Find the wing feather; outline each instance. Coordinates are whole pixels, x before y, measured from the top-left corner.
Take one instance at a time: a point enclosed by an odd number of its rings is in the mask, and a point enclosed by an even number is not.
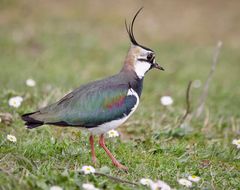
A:
[[[37,119],[44,121],[44,123],[60,125],[59,124],[65,125],[86,127],[88,128],[97,126],[101,124],[115,119],[119,119],[130,113],[137,101],[136,97],[127,95],[129,88],[129,84],[108,84],[104,85],[87,86],[74,91],[64,97],[58,102],[40,110],[39,118]]]

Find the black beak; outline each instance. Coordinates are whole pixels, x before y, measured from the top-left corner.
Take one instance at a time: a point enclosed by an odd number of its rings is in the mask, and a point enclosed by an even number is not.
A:
[[[152,67],[160,70],[164,71],[164,68],[162,67],[157,63],[152,63]]]

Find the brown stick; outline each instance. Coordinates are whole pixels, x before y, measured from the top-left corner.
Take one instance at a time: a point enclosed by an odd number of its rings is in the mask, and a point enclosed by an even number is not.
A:
[[[188,115],[189,114],[191,113],[190,98],[190,92],[192,81],[189,81],[188,86],[186,92],[186,111],[182,118],[181,119],[178,126],[179,126],[180,128],[181,124],[183,124],[186,119]]]
[[[108,175],[100,172],[96,172],[92,174],[98,176],[103,176],[115,181],[122,183],[124,183],[139,186],[137,185],[141,185],[139,183],[128,181],[114,176]],[[59,169],[65,170],[65,168],[61,168],[61,166]],[[83,172],[79,172],[79,174],[83,174]],[[76,171],[71,170],[74,172]]]
[[[125,180],[112,176],[102,173],[96,172],[94,174],[98,176],[103,176],[113,180],[121,183],[125,183],[133,185],[140,185],[137,183]]]
[[[216,68],[216,64],[217,65],[220,52],[220,50],[222,46],[222,42],[220,40],[217,44],[217,45],[214,52],[213,57],[212,65],[211,69],[209,73],[205,84],[201,95],[199,99],[199,104],[197,109],[196,110],[195,114],[194,114],[196,118],[199,118],[201,115],[204,109],[205,103],[208,93],[209,85],[212,78],[214,72]]]

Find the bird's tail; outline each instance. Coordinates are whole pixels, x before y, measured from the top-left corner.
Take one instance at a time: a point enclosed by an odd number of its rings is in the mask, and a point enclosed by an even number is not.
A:
[[[25,124],[28,129],[32,129],[40,126],[44,124],[44,122],[39,120],[34,119],[32,116],[38,112],[38,111],[36,112],[28,113],[21,116],[23,118],[21,119],[25,121]]]

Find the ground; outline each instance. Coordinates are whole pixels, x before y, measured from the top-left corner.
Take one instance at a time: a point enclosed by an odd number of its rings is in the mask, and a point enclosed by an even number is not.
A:
[[[120,162],[129,167],[128,173],[115,169],[103,150],[96,146],[98,162],[95,167],[97,171],[129,181],[138,183],[141,178],[161,179],[175,189],[185,189],[178,182],[178,178],[186,178],[189,174],[200,176],[202,180],[193,186],[197,189],[240,189],[240,152],[231,140],[240,138],[240,104],[239,65],[240,57],[239,22],[240,18],[238,1],[226,1],[194,3],[173,1],[169,3],[162,1],[152,3],[133,1],[126,8],[127,0],[117,4],[110,1],[106,3],[71,1],[10,1],[2,0],[0,6],[0,113],[9,113],[14,117],[10,126],[0,122],[0,189],[48,189],[55,184],[66,189],[82,189],[82,183],[90,182],[101,189],[147,189],[140,185],[132,185],[113,180],[106,176],[90,175],[83,175],[79,171],[83,165],[92,165],[87,133],[77,129],[46,126],[31,130],[26,130],[20,118],[21,114],[32,111],[57,100],[71,90],[85,83],[117,73],[121,68],[125,56],[130,44],[124,26],[124,19],[130,20],[138,8],[143,4],[145,8],[137,20],[135,30],[137,40],[142,44],[155,50],[157,61],[165,68],[164,72],[150,71],[145,78],[143,93],[139,107],[133,115],[119,130],[122,137],[107,139],[107,145]],[[186,108],[185,95],[188,82],[200,80],[202,85],[198,88],[192,86],[190,94],[192,111],[196,110],[201,92],[211,67],[213,52],[219,39],[223,42],[218,64],[211,81],[204,111],[199,119],[194,118],[180,127],[178,123]],[[24,97],[22,104],[18,109],[8,106],[8,99],[16,95]],[[160,97],[168,94],[175,100],[171,107],[164,107],[160,102]],[[31,88],[24,84],[29,77],[36,81],[36,86]],[[14,143],[5,139],[9,133],[16,136],[18,142]]]

